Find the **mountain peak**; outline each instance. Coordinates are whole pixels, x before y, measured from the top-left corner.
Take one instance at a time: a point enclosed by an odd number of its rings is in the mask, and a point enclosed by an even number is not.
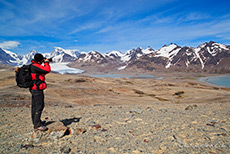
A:
[[[92,51],[88,54],[94,54],[92,55],[100,54],[100,53],[96,51]]]
[[[152,49],[149,45],[146,49],[142,49],[143,54],[149,54],[154,52],[156,50]]]
[[[37,51],[35,50],[31,50],[30,53],[37,53]]]
[[[26,56],[33,56],[37,53],[39,53],[35,50],[31,50]]]
[[[124,55],[119,51],[111,51],[111,52],[104,54],[107,56],[113,59],[116,58],[120,58]]]
[[[212,41],[209,41],[208,45],[209,44],[213,44],[217,42]]]
[[[51,57],[54,57],[54,61],[57,62],[71,62],[71,61],[76,59],[79,57],[80,53],[77,50],[73,49],[75,50],[68,49],[64,49],[60,47],[55,47],[51,54]]]
[[[63,48],[59,47],[54,47],[54,49],[59,50],[65,50]]]

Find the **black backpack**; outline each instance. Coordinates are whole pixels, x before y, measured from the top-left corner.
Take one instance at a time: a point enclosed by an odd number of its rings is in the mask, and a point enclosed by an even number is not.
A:
[[[29,65],[24,65],[18,69],[18,71],[16,73],[16,78],[17,86],[19,86],[21,88],[29,88],[33,86],[33,83],[31,73],[31,64]]]

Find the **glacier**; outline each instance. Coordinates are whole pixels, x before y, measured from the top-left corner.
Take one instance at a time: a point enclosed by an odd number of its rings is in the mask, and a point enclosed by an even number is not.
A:
[[[52,71],[62,74],[79,74],[85,72],[84,70],[79,69],[71,68],[67,66],[69,63],[50,63],[51,69]]]

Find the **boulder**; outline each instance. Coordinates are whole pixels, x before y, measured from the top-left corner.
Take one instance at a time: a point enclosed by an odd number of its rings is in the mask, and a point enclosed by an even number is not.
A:
[[[48,138],[53,139],[58,139],[66,135],[70,135],[72,133],[71,129],[65,126],[62,122],[58,121],[59,122],[55,122],[53,123],[46,127],[48,127]]]

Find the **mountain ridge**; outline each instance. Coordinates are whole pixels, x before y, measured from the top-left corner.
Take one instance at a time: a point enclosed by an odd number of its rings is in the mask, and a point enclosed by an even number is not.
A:
[[[108,53],[104,54],[96,51],[86,52],[80,52],[76,50],[63,49],[59,47],[55,47],[53,51],[49,53],[44,54],[47,58],[52,57],[54,62],[66,62],[70,63],[69,66],[90,71],[99,71],[103,72],[127,70],[126,69],[132,70],[141,69],[147,71],[152,71],[160,69],[165,70],[201,72],[205,72],[218,73],[218,72],[229,73],[230,71],[230,46],[229,46],[211,41],[200,44],[197,48],[186,46],[182,47],[174,43],[168,44],[170,45],[165,45],[161,48],[157,50],[152,49],[150,46],[145,49],[138,47],[135,49],[127,50],[124,54],[119,51],[112,51]],[[0,49],[1,56],[0,59],[0,63],[11,65],[17,65],[28,64],[37,52],[38,51],[31,51],[29,54],[21,56],[9,51],[5,51],[5,53],[3,49]]]

